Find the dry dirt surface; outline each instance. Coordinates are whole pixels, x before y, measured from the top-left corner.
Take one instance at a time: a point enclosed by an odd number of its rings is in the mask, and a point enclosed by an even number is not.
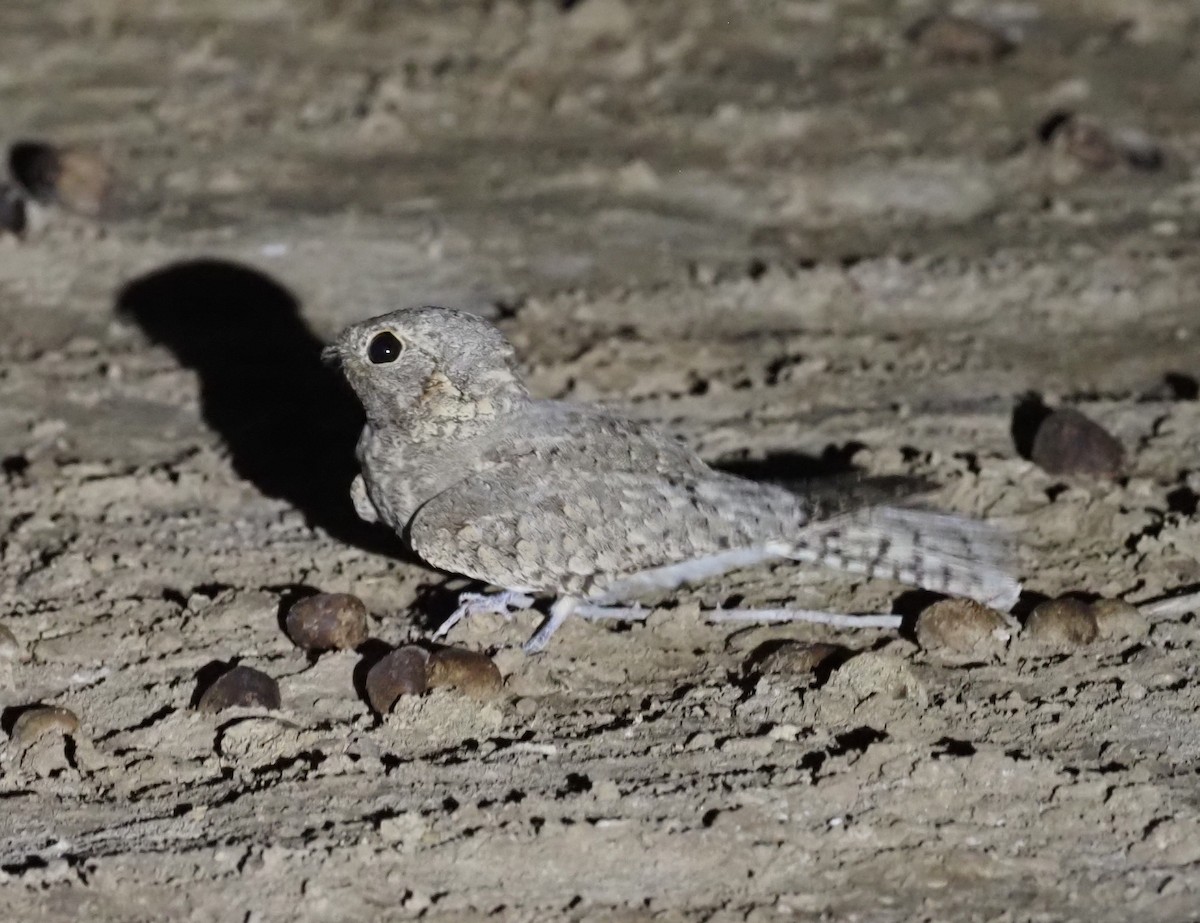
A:
[[[1186,608],[1088,643],[1037,643],[1021,632],[970,658],[920,646],[916,633],[706,624],[702,605],[793,605],[914,615],[926,602],[897,586],[788,567],[747,571],[662,600],[646,624],[567,623],[543,656],[519,654],[538,617],[478,618],[455,630],[453,643],[495,654],[504,694],[482,702],[437,689],[378,719],[360,692],[370,651],[429,635],[464,584],[403,559],[388,536],[355,524],[347,496],[358,410],[316,352],[344,324],[406,304],[440,302],[493,316],[517,345],[537,393],[606,403],[674,429],[708,456],[753,476],[797,478],[850,470],[929,477],[941,485],[931,503],[1006,523],[1022,537],[1023,619],[1038,600],[1073,590],[1140,603],[1200,586],[1198,345],[1200,341],[1200,5],[1180,0],[1040,0],[955,5],[970,20],[922,24],[934,3],[812,0],[337,2],[330,0],[18,0],[0,5],[0,100],[7,142],[35,138],[102,152],[117,176],[101,217],[33,205],[25,235],[0,237],[0,623],[14,638],[0,643],[0,919],[49,921],[620,920],[1103,921],[1196,919],[1200,905],[1200,624]],[[1078,408],[1122,440],[1127,460],[1118,478],[1050,475],[1025,458],[1038,403]],[[281,631],[281,609],[309,589],[356,593],[367,603],[373,647],[306,656]],[[205,682],[234,661],[277,679],[283,707],[207,713],[193,707]],[[35,703],[70,709],[79,727],[57,712],[41,737],[20,719]],[[841,645],[815,669],[785,639]]]

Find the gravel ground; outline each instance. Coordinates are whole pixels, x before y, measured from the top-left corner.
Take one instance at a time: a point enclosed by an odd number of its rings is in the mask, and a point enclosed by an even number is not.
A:
[[[25,0],[0,5],[0,91],[8,142],[37,138],[101,154],[115,171],[111,195],[97,218],[68,184],[60,204],[32,205],[25,234],[0,236],[0,627],[0,724],[0,918],[48,921],[328,921],[350,919],[1165,921],[1193,919],[1200,902],[1200,729],[1195,606],[1133,619],[1093,640],[1005,631],[983,650],[961,657],[915,633],[707,624],[699,608],[732,602],[916,614],[930,601],[894,585],[787,567],[746,571],[662,600],[645,625],[568,623],[540,657],[519,654],[537,616],[474,619],[452,641],[492,653],[506,680],[501,694],[481,701],[439,688],[378,719],[362,697],[362,673],[381,647],[428,636],[464,584],[404,559],[389,536],[355,523],[347,495],[359,411],[316,352],[343,324],[414,302],[462,306],[494,317],[517,346],[538,394],[602,402],[673,429],[708,456],[755,477],[812,477],[854,470],[932,478],[936,505],[1005,522],[1022,537],[1023,620],[1040,600],[1071,591],[1142,603],[1200,586],[1197,343],[1200,339],[1200,5],[1182,0],[959,2],[955,21],[925,2],[785,2],[181,0]],[[1121,440],[1126,456],[1118,477],[1050,474],[1026,457],[1042,408],[1075,407]],[[308,656],[283,634],[281,612],[310,589],[358,594],[369,607],[369,648]],[[282,709],[196,710],[199,689],[234,661],[278,680]],[[22,718],[35,703],[70,709],[39,737]]]

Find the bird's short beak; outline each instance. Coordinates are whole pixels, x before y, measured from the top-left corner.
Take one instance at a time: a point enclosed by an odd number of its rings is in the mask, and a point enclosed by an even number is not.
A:
[[[321,351],[321,360],[330,366],[341,367],[343,360],[343,353],[340,345],[335,344],[327,346]]]

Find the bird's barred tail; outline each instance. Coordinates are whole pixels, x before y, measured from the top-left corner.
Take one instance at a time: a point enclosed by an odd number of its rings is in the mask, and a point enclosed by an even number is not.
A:
[[[1016,559],[1013,539],[993,525],[957,516],[907,508],[875,507],[804,529],[785,555],[790,558],[866,576],[889,578],[934,592],[968,597],[1007,612],[1016,601],[1022,586],[1014,575]]]

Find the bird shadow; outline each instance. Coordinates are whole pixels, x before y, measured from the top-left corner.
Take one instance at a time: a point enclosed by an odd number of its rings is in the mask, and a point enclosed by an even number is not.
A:
[[[297,298],[268,275],[237,263],[215,259],[199,259],[166,266],[130,281],[117,295],[116,315],[134,322],[153,342],[166,346],[182,365],[195,371],[200,378],[203,419],[225,442],[234,470],[268,496],[284,500],[302,513],[309,524],[342,541],[373,552],[401,556],[401,544],[389,530],[362,521],[356,516],[348,491],[357,468],[353,450],[365,417],[355,396],[338,372],[321,361],[322,343],[301,319]]]
[[[868,475],[852,463],[853,456],[864,447],[861,443],[851,442],[841,446],[828,445],[819,456],[791,451],[771,452],[760,458],[729,457],[710,462],[713,468],[745,479],[778,486],[816,502],[828,502],[831,508],[841,509],[889,503],[909,502],[938,486],[924,477],[912,475]]]
[[[852,442],[843,446],[827,445],[820,456],[793,451],[772,451],[761,457],[734,455],[711,461],[711,467],[750,480],[776,484],[780,486],[799,485],[814,481],[853,476],[858,472],[852,462],[853,455],[865,446]]]
[[[1052,411],[1045,403],[1041,395],[1034,392],[1030,392],[1021,397],[1014,409],[1011,421],[1010,432],[1016,450],[1021,457],[1027,460],[1031,458],[1036,435],[1042,424]]]

